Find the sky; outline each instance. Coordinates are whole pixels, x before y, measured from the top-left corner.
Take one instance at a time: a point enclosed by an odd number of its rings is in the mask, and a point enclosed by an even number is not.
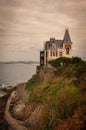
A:
[[[50,37],[54,37],[57,39],[63,39],[65,28],[69,29],[70,36],[73,43],[73,56],[78,56],[83,58],[86,59],[86,0],[0,0],[0,61],[13,61],[20,60],[35,61],[39,61],[39,53],[43,48],[43,46],[44,42],[50,39]]]

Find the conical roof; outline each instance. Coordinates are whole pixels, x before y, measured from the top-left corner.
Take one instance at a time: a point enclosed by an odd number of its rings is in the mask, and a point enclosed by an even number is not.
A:
[[[63,37],[64,44],[65,42],[68,43],[72,43],[69,33],[68,29],[65,30],[64,39]]]

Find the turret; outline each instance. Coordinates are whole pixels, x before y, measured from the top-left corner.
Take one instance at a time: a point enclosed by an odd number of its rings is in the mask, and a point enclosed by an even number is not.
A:
[[[66,29],[65,32],[63,40],[64,43],[71,43],[72,45],[72,43],[69,33],[68,29]]]
[[[71,58],[72,56],[72,42],[69,34],[69,30],[67,29],[66,28],[63,40],[63,44],[64,52],[64,56],[67,57]]]

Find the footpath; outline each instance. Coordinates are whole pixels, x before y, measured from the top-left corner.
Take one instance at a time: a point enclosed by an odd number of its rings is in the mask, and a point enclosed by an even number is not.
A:
[[[23,121],[18,120],[13,117],[12,116],[10,112],[10,109],[11,101],[16,98],[16,96],[17,92],[15,91],[13,91],[10,96],[7,102],[5,110],[5,115],[4,115],[6,120],[10,126],[10,130],[30,130],[28,129],[23,125]]]

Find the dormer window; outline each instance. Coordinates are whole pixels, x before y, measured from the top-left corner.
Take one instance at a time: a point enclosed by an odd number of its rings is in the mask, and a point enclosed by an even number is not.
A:
[[[54,42],[52,45],[53,50],[54,49],[56,49],[56,44]]]

